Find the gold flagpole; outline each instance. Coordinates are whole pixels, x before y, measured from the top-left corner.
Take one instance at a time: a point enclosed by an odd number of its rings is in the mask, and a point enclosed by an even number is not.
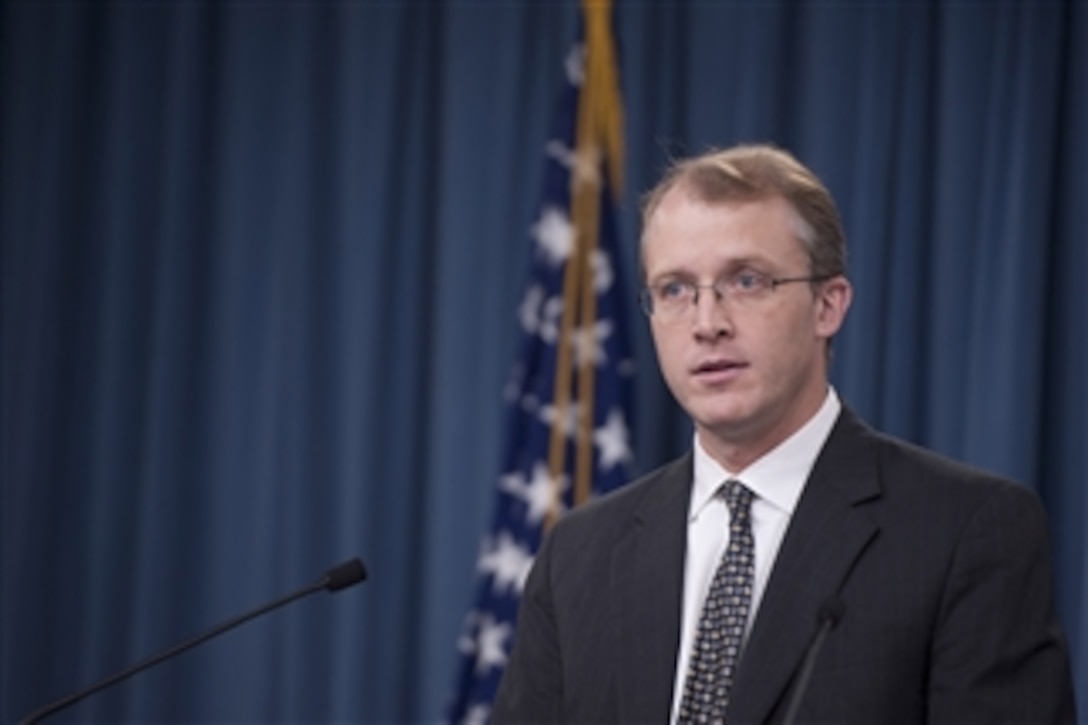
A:
[[[571,176],[571,214],[574,233],[574,250],[564,274],[563,313],[558,341],[555,392],[556,417],[552,424],[549,453],[549,472],[554,483],[553,505],[545,522],[546,529],[557,519],[566,451],[566,424],[571,415],[571,380],[575,370],[571,362],[575,337],[579,338],[577,421],[574,503],[578,506],[589,498],[592,487],[593,432],[595,384],[595,363],[590,353],[594,340],[597,309],[592,266],[599,239],[601,179],[599,175],[602,165],[609,170],[612,191],[618,200],[622,181],[622,110],[618,82],[617,56],[612,33],[612,0],[583,0],[585,27],[585,72],[578,105],[576,148]]]

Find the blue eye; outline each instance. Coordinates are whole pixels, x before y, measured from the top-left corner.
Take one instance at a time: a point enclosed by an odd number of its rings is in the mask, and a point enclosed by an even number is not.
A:
[[[658,285],[658,295],[663,300],[671,300],[683,298],[687,296],[689,287],[686,283],[679,281],[668,281]]]
[[[730,281],[730,286],[734,289],[741,292],[756,292],[766,288],[766,277],[755,271],[746,270],[739,272],[732,277]]]
[[[757,276],[750,272],[743,272],[735,276],[734,281],[735,285],[743,289],[752,289],[758,286],[759,280]]]

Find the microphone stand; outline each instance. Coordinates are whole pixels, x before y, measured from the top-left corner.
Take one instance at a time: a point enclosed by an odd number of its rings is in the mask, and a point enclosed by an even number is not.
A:
[[[137,663],[117,673],[48,705],[32,713],[20,721],[20,725],[30,725],[58,712],[101,690],[105,689],[161,662],[184,652],[212,638],[259,616],[323,589],[337,591],[365,580],[367,573],[360,559],[356,558],[328,570],[319,581],[224,622],[184,642]]]

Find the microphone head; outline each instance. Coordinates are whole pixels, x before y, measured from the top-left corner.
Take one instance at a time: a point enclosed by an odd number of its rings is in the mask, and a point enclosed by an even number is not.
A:
[[[325,575],[324,586],[328,591],[338,591],[364,581],[367,577],[367,572],[362,560],[357,557],[340,564],[328,570]]]

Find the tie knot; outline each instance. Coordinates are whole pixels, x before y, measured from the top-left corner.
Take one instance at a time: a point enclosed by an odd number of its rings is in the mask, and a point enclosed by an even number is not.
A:
[[[752,501],[754,497],[754,493],[740,481],[736,479],[729,479],[723,485],[726,502],[729,508],[731,515],[735,517],[742,516],[746,516],[750,511]]]

